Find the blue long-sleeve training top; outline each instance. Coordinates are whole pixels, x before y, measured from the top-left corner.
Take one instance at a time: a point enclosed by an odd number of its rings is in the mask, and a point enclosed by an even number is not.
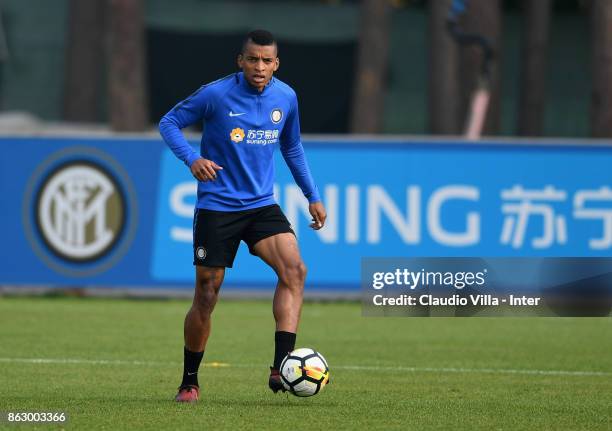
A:
[[[217,180],[198,182],[197,208],[224,211],[235,211],[255,208],[275,203],[273,193],[274,171],[273,154],[275,147],[280,145],[281,152],[296,182],[310,203],[320,201],[319,192],[312,178],[301,143],[298,107],[296,94],[290,86],[273,77],[261,93],[249,85],[241,71],[203,86],[185,100],[179,103],[162,118],[159,125],[160,134],[175,155],[189,167],[200,157],[212,160],[224,169],[217,172]],[[200,153],[195,152],[180,130],[199,121],[204,121],[205,129],[201,139]]]

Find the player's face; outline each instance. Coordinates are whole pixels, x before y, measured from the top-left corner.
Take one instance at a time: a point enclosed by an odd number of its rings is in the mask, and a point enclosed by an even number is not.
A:
[[[271,79],[273,74],[279,68],[279,60],[277,56],[277,49],[275,45],[267,46],[258,45],[251,42],[246,45],[244,50],[238,57],[238,65],[243,70],[245,78],[249,84],[261,92]]]

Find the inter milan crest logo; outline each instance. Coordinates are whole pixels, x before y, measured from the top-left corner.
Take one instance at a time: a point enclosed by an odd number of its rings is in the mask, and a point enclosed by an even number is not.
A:
[[[95,260],[105,254],[120,237],[125,223],[126,203],[118,184],[110,174],[100,166],[90,162],[77,161],[63,165],[48,175],[39,192],[36,204],[37,224],[42,237],[52,251],[60,257],[69,261],[82,262]]]
[[[276,108],[272,110],[270,116],[271,119],[274,124],[278,124],[282,119],[283,117],[283,113],[281,109]]]
[[[22,210],[22,218],[26,236],[38,259],[53,271],[68,277],[87,277],[104,272],[116,265],[129,249],[134,238],[138,210],[134,187],[122,166],[107,153],[88,146],[72,146],[60,150],[48,156],[37,168],[29,180]]]
[[[198,247],[196,250],[196,255],[199,260],[203,260],[206,258],[207,254],[207,252],[205,248],[203,247]]]

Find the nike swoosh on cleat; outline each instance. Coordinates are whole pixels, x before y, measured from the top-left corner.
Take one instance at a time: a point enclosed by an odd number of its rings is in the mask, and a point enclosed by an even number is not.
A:
[[[234,113],[231,111],[230,110],[229,115],[230,117],[234,117],[244,115],[247,113]]]
[[[188,377],[189,376],[197,374],[197,372],[192,373],[188,372],[187,373]]]

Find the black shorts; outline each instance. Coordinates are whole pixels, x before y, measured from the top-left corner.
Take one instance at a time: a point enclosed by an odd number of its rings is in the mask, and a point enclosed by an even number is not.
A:
[[[251,254],[255,254],[253,248],[257,242],[267,237],[282,233],[294,233],[287,219],[278,205],[274,204],[258,208],[233,212],[216,211],[196,208],[193,225],[193,241],[194,265],[217,267],[232,267],[241,240],[246,243]]]

